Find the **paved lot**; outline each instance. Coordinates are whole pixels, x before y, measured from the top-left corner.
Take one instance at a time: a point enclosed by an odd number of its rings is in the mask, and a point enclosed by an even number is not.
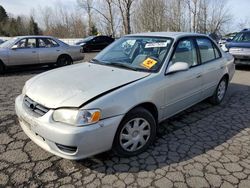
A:
[[[14,99],[20,93],[25,81],[40,72],[47,70],[45,67],[42,71],[36,70],[25,70],[17,72],[11,71],[4,76],[0,76],[0,186],[33,187],[37,187],[41,186],[48,187],[120,187],[207,187],[250,187],[250,69],[245,67],[237,71],[226,98],[224,102],[219,106],[211,106],[208,102],[203,102],[191,108],[163,123],[157,139],[154,145],[146,152],[138,156],[130,158],[119,158],[110,152],[104,153],[94,157],[79,161],[71,161],[62,159],[51,154],[41,149],[28,139],[19,127],[14,110]],[[92,54],[86,58],[89,58],[95,54]]]

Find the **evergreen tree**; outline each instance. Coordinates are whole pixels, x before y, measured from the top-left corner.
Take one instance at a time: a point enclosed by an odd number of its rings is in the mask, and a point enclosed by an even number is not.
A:
[[[0,4],[0,21],[1,23],[7,21],[8,20],[8,16],[6,11]]]
[[[8,20],[8,16],[4,8],[0,5],[0,35],[5,35],[4,26],[7,20]]]
[[[35,22],[33,17],[31,16],[30,20],[29,29],[29,34],[32,35],[38,35],[39,33],[39,28],[37,23]]]

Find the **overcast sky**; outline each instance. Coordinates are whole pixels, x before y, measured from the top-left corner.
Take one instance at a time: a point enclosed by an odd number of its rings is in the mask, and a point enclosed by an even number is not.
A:
[[[1,5],[5,8],[7,12],[12,14],[15,15],[30,15],[32,9],[36,10],[40,5],[40,7],[47,6],[56,6],[56,4],[60,3],[72,9],[73,11],[76,6],[77,5],[76,0],[0,0],[0,5]],[[232,30],[237,28],[235,27],[236,23],[237,23],[246,19],[247,17],[250,21],[250,10],[249,12],[250,6],[250,0],[228,0],[228,5],[232,14],[234,15],[234,26],[231,26]]]

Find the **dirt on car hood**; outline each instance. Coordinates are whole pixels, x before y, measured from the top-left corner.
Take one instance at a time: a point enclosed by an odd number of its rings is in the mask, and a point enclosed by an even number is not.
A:
[[[82,63],[70,66],[52,70],[34,77],[26,82],[25,93],[30,98],[38,103],[47,107],[48,108],[73,107],[78,107],[95,97],[103,93],[143,78],[148,76],[151,73],[141,72],[108,66],[89,63]]]

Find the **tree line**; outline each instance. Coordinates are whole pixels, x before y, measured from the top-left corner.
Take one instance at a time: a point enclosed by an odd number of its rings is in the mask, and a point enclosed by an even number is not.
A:
[[[127,34],[139,32],[174,31],[181,31],[205,33],[213,33],[222,34],[226,32],[232,22],[233,18],[227,5],[227,0],[76,0],[77,6],[73,11],[59,2],[53,7],[49,7],[37,8],[29,18],[21,17],[13,18],[8,16],[5,10],[0,5],[0,34],[10,36],[29,34],[41,34],[64,38],[81,37],[98,34],[112,35],[114,37],[118,37]]]
[[[37,35],[42,33],[41,29],[38,27],[38,23],[36,22],[35,21],[33,16],[27,17],[19,16],[16,18],[9,16],[4,8],[0,4],[0,36],[6,36],[13,37],[11,36],[30,35]]]
[[[117,36],[134,32],[145,32],[152,31],[150,32],[163,31],[180,31],[206,33],[224,33],[228,28],[232,22],[233,17],[230,12],[227,5],[228,1],[226,0],[77,0],[78,4],[87,15],[88,17],[88,26],[89,30],[88,33],[91,33],[91,27],[94,23],[98,25],[98,29],[105,34]]]

